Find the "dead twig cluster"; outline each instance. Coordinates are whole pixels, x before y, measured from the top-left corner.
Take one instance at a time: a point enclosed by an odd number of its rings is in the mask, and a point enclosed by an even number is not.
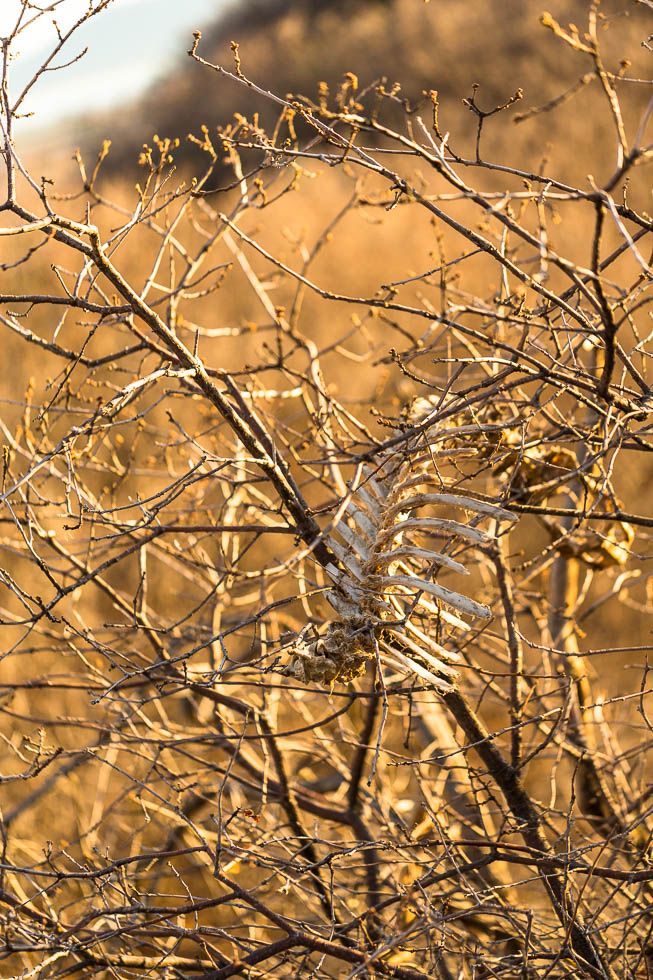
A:
[[[651,219],[642,203],[653,154],[651,108],[602,55],[598,4],[590,5],[587,31],[542,19],[592,78],[615,131],[614,160],[599,159],[587,185],[491,159],[483,147],[487,128],[508,124],[520,91],[495,108],[481,109],[482,89],[468,97],[471,153],[445,132],[435,89],[413,106],[385,79],[365,87],[349,72],[338,91],[280,97],[250,78],[245,54],[234,43],[231,68],[203,59],[199,33],[190,52],[208,83],[239,85],[279,110],[272,133],[245,116],[193,136],[207,163],[192,179],[175,172],[176,140],[157,136],[143,147],[137,193],[110,198],[101,179],[108,141],[91,170],[78,151],[76,186],[65,192],[33,176],[13,138],[13,121],[26,94],[12,95],[10,53],[30,19],[46,15],[26,2],[14,32],[3,42],[2,133],[7,192],[0,223],[3,281],[0,317],[8,366],[2,416],[1,613],[2,852],[0,860],[1,957],[4,976],[292,977],[647,977],[651,958],[650,769],[650,503]],[[529,115],[543,125],[566,96]]]

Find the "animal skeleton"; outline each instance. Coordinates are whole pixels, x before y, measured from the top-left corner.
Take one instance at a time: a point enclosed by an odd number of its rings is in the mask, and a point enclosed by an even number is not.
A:
[[[407,440],[400,458],[390,451],[376,466],[365,465],[355,488],[350,490],[342,516],[325,540],[342,567],[331,564],[325,569],[334,585],[326,595],[338,618],[329,622],[323,634],[295,646],[291,663],[285,670],[299,679],[331,684],[350,680],[364,672],[366,663],[373,659],[406,675],[415,674],[442,691],[452,690],[459,672],[451,665],[460,657],[445,647],[415,623],[416,618],[466,632],[471,626],[461,615],[475,619],[492,618],[488,606],[432,580],[432,571],[442,569],[468,575],[467,568],[444,551],[434,549],[429,539],[438,534],[449,544],[460,539],[482,547],[492,545],[493,534],[476,526],[483,520],[513,521],[515,516],[495,505],[445,487],[434,463],[434,455],[424,447],[424,424],[415,435]],[[418,399],[408,416],[409,426],[436,416],[432,405],[425,399]],[[441,513],[452,509],[473,514],[473,522],[457,521]],[[454,437],[455,429],[446,434]]]

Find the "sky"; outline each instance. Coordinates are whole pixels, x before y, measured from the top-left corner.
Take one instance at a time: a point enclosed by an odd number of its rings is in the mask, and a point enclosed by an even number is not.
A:
[[[88,46],[88,53],[77,62],[60,71],[45,73],[29,93],[21,110],[34,116],[17,122],[17,133],[33,135],[41,127],[50,127],[66,117],[94,109],[100,111],[121,103],[128,103],[159,76],[165,74],[171,63],[182,61],[192,42],[192,30],[207,28],[220,12],[238,0],[112,0],[107,8],[91,18],[78,29],[55,59],[53,65],[69,62]],[[10,99],[12,103],[52,50],[58,39],[53,18],[63,34],[91,7],[96,8],[101,0],[36,0],[31,8],[42,7],[48,11],[28,25],[12,43],[9,76]],[[20,0],[0,0],[0,38],[11,34],[22,6]],[[34,16],[33,9],[23,21],[28,23]]]

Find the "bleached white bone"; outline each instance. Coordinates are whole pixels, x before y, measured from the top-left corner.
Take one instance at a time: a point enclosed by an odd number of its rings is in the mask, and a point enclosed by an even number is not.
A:
[[[346,550],[341,544],[334,539],[330,539],[330,548],[342,564],[360,581],[365,577],[360,563],[351,551]]]
[[[377,541],[379,543],[392,540],[397,534],[410,530],[436,530],[458,535],[479,544],[488,545],[492,539],[488,534],[478,529],[470,527],[455,521],[437,518],[423,517],[421,518],[409,518],[387,528],[379,534]]]
[[[369,560],[371,553],[371,547],[364,539],[350,528],[342,521],[337,525],[336,530],[351,548],[357,557],[365,561]]]
[[[436,552],[410,545],[404,545],[390,552],[380,552],[372,556],[369,564],[381,568],[386,567],[393,562],[405,557],[421,558],[429,562],[444,566],[455,572],[467,575],[468,571],[464,566],[448,556]]]
[[[493,517],[498,520],[515,521],[516,515],[486,502],[474,498],[447,493],[427,493],[425,494],[417,494],[411,497],[402,497],[399,502],[390,508],[389,513],[390,518],[402,510],[412,509],[430,504],[441,504],[463,508],[467,510]]]
[[[488,607],[469,598],[430,581],[420,579],[414,576],[401,576],[379,577],[379,583],[383,589],[390,588],[396,584],[403,585],[416,590],[427,592],[456,609],[473,616],[489,619],[492,615]]]
[[[378,528],[367,514],[361,508],[350,503],[347,507],[346,512],[348,516],[352,517],[370,544],[373,544],[377,536]]]
[[[453,690],[453,686],[447,681],[428,670],[419,663],[409,658],[382,641],[379,645],[384,649],[380,654],[382,661],[387,663],[404,673],[414,673],[433,684],[441,690],[445,691],[449,691]]]
[[[444,672],[448,675],[454,678],[458,676],[458,671],[443,660],[434,656],[415,642],[408,636],[404,633],[400,633],[396,631],[392,631],[399,638],[402,648],[407,648],[409,652],[413,653],[425,660],[427,664],[436,669]],[[445,650],[445,656],[448,657]]]

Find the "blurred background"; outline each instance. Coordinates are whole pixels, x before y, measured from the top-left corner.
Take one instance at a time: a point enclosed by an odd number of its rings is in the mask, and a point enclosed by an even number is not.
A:
[[[48,67],[69,63],[88,46],[88,52],[64,70],[45,73],[28,93],[22,111],[31,114],[19,122],[19,134],[25,146],[55,162],[53,153],[77,145],[94,154],[106,137],[114,142],[108,166],[121,169],[135,164],[143,142],[156,133],[185,140],[188,133],[229,121],[234,112],[266,111],[266,106],[242,89],[209,73],[187,57],[195,28],[203,32],[201,55],[231,65],[230,40],[239,41],[244,70],[253,80],[281,94],[292,92],[314,97],[320,80],[336,86],[346,71],[356,72],[362,87],[382,78],[401,83],[401,94],[412,101],[431,88],[438,90],[446,130],[473,135],[474,128],[462,101],[479,84],[478,104],[485,109],[506,101],[520,86],[525,94],[519,109],[542,105],[577,84],[580,88],[567,105],[548,117],[550,142],[556,142],[556,155],[566,154],[578,164],[569,179],[586,176],[584,146],[596,145],[609,121],[604,114],[590,111],[595,85],[582,85],[582,60],[539,24],[543,0],[493,0],[481,5],[465,0],[355,0],[184,0],[114,0],[104,12],[86,22]],[[54,12],[40,17],[20,35],[11,68],[10,87],[15,98],[49,55],[57,39],[53,18],[63,32],[89,8],[85,0],[65,0]],[[632,77],[648,77],[647,54],[640,44],[650,10],[609,0],[600,7],[601,25],[620,28],[605,32],[605,55],[620,58],[627,53]],[[549,10],[564,25],[572,21],[586,29],[588,0],[553,0]],[[549,152],[541,130],[528,123],[511,130],[526,155]],[[19,10],[19,0],[4,0],[0,14],[0,32],[7,35]],[[566,134],[562,142],[555,139],[556,127]],[[624,52],[612,50],[614,43],[624,45]]]

